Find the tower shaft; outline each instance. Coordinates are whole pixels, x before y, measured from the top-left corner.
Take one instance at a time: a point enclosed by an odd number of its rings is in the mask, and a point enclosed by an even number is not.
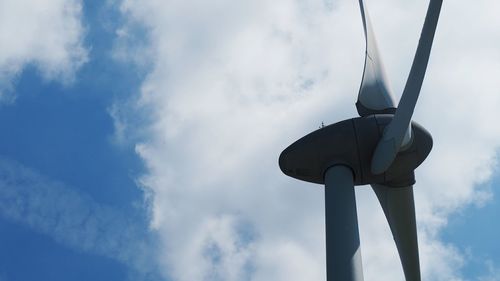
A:
[[[363,281],[363,275],[359,235],[353,176],[351,169],[346,166],[341,165],[337,165],[328,169],[325,174],[325,204],[326,236],[327,281]]]

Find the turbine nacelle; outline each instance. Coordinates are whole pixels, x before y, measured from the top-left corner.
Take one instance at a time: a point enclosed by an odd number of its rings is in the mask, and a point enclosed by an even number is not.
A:
[[[371,170],[371,163],[374,151],[386,127],[394,119],[392,114],[378,114],[345,120],[322,128],[307,135],[292,144],[281,153],[279,163],[281,170],[287,175],[297,179],[313,183],[324,184],[324,176],[328,168],[337,165],[346,165],[353,171],[354,185],[381,184],[393,187],[403,187],[415,184],[414,170],[423,162],[430,152],[432,147],[432,137],[424,128],[413,121],[411,128],[413,133],[411,143],[404,150],[399,152],[391,165],[384,173],[374,174]]]

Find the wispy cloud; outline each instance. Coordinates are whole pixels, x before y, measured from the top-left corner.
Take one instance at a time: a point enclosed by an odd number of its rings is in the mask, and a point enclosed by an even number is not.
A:
[[[478,279],[478,281],[499,281],[500,279],[500,268],[496,265],[490,260],[485,260],[484,262],[487,268],[488,268],[488,272],[482,276],[481,275]]]
[[[135,277],[154,281],[156,274],[155,252],[153,243],[154,237],[149,233],[146,225],[141,222],[141,216],[128,216],[119,210],[111,207],[100,204],[87,195],[56,181],[48,179],[35,171],[20,164],[0,157],[0,216],[11,221],[25,225],[35,231],[49,236],[59,243],[78,251],[88,252],[101,255],[115,259],[130,266],[131,272]]]
[[[18,0],[2,0],[0,6],[0,100],[9,101],[13,100],[14,96],[12,92],[13,82],[26,66],[34,66],[46,80],[57,80],[67,84],[74,78],[74,73],[81,65],[87,61],[87,51],[83,45],[83,39],[85,34],[82,22],[82,4],[80,0],[46,0],[40,1]]]
[[[121,8],[132,24],[142,24],[149,32],[149,45],[144,51],[152,65],[137,102],[137,107],[146,110],[150,123],[146,124],[147,136],[136,148],[149,169],[140,182],[151,194],[153,216],[151,224],[161,236],[165,274],[178,281],[217,276],[214,280],[242,280],[241,273],[249,280],[325,280],[323,192],[321,187],[297,182],[282,175],[277,166],[278,153],[289,143],[320,125],[356,116],[354,104],[363,66],[364,44],[357,1],[339,1],[334,4],[323,1],[145,1],[125,0]],[[466,261],[460,251],[438,237],[449,215],[474,202],[482,202],[490,195],[480,186],[491,178],[500,141],[500,128],[489,121],[498,119],[496,107],[500,102],[498,39],[491,36],[500,23],[493,11],[499,4],[492,0],[483,0],[473,4],[457,1],[444,3],[428,74],[417,109],[415,118],[432,132],[435,140],[434,150],[426,163],[417,171],[416,200],[423,274],[425,280],[463,280],[460,271]],[[401,93],[413,56],[426,8],[426,2],[414,3],[384,0],[370,5],[382,52],[396,93]],[[402,280],[402,272],[389,229],[374,195],[366,188],[357,189],[365,280]],[[136,112],[122,112],[120,123]],[[215,249],[216,258],[207,254],[206,249]],[[247,231],[238,231],[238,225],[244,225]],[[230,264],[233,271],[224,270]]]

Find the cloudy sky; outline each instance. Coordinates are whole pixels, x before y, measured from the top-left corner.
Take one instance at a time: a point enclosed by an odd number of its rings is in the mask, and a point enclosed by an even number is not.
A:
[[[213,0],[104,0],[0,0],[0,143],[0,281],[37,280],[300,281],[325,280],[324,207],[322,187],[286,178],[277,167],[278,154],[291,142],[322,125],[357,116],[354,105],[363,69],[364,39],[357,0]],[[499,111],[500,97],[500,4],[497,0],[445,1],[426,78],[414,118],[432,133],[435,145],[427,161],[418,169],[415,191],[423,280],[500,281],[500,228],[498,224],[500,172],[497,157],[500,141]],[[409,71],[428,1],[366,0],[393,92],[399,97]],[[356,187],[365,281],[403,280],[402,271],[386,220],[370,187]]]

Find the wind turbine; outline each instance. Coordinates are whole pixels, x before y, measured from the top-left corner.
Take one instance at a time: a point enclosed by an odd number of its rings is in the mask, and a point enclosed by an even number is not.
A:
[[[424,78],[442,3],[442,0],[430,0],[419,43],[405,87],[397,108],[386,81],[374,34],[363,0],[359,0],[366,42],[366,53],[364,71],[356,105],[360,117],[349,119],[323,127],[299,139],[284,150],[279,157],[279,167],[287,175],[300,180],[325,185],[325,198],[327,281],[362,281],[363,277],[354,186],[370,184],[375,192],[382,207],[397,247],[406,281],[421,281],[413,193],[415,181],[414,171],[425,159],[432,149],[432,137],[424,128],[411,120]]]

